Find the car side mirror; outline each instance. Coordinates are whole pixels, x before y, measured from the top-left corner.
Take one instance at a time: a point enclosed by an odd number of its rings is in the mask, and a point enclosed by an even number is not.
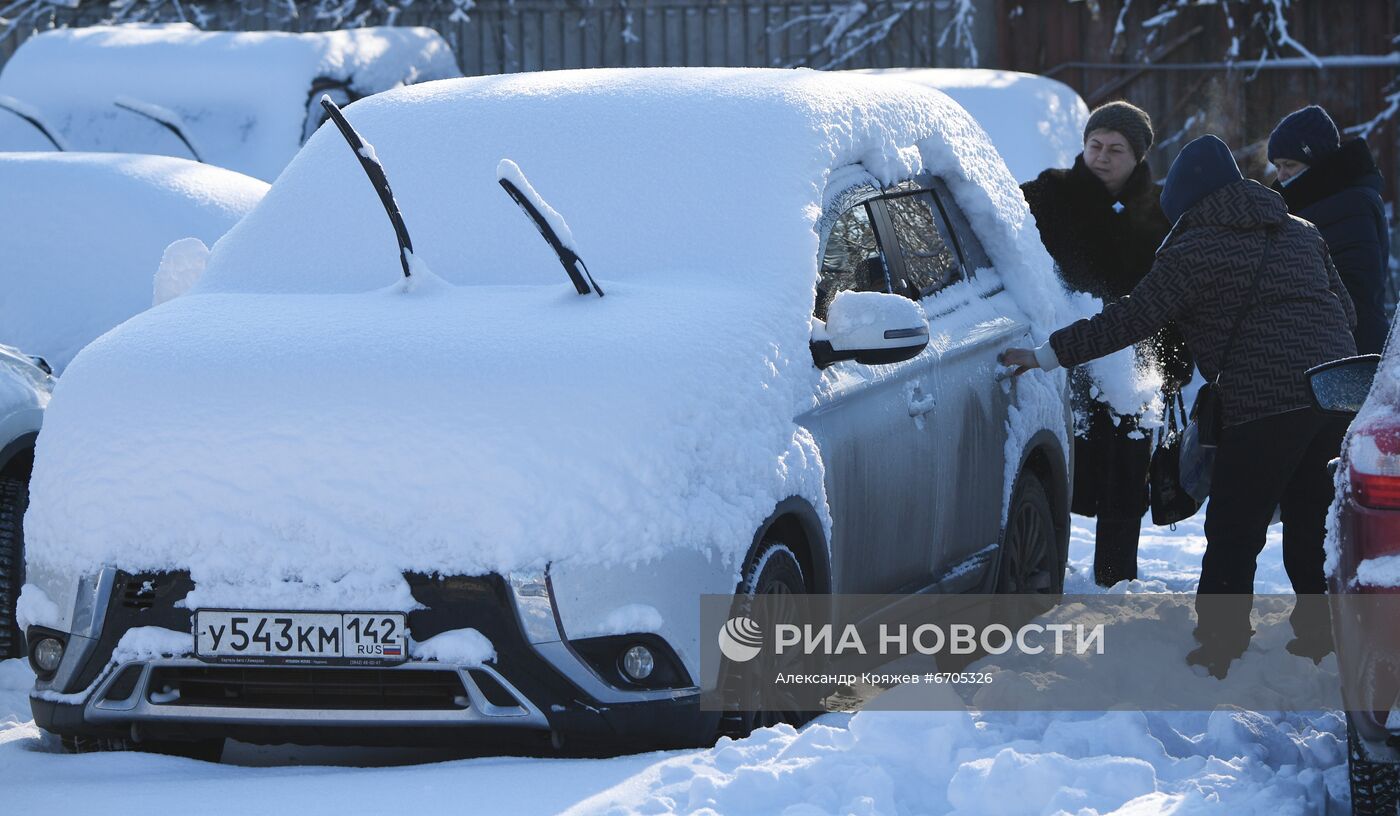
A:
[[[1325,413],[1346,416],[1353,416],[1358,413],[1370,391],[1380,360],[1380,355],[1368,354],[1337,360],[1314,367],[1306,372],[1310,395],[1315,408]]]
[[[902,296],[880,292],[842,291],[836,295],[828,308],[826,322],[817,326],[810,343],[813,359],[818,368],[825,368],[838,361],[851,360],[868,365],[892,364],[910,359],[918,355],[929,343],[929,331],[925,314],[919,304]]]

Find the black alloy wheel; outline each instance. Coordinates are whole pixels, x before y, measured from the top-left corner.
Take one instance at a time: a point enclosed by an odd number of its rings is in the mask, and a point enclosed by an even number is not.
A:
[[[997,586],[998,594],[1062,594],[1064,585],[1064,566],[1059,549],[1053,513],[1047,493],[1041,480],[1033,473],[1023,472],[1017,480],[1002,541]]]
[[[795,596],[809,592],[801,566],[791,549],[780,541],[765,539],[746,568],[732,617],[747,616],[753,598],[762,597],[773,614],[769,622],[799,624],[799,605]],[[752,707],[742,706],[737,710],[726,710],[720,719],[719,734],[737,739],[746,736],[754,730],[783,723],[799,726],[812,719],[813,713],[802,710],[794,697],[779,697],[777,706],[762,706],[751,700]],[[758,676],[774,676],[793,660],[764,649],[757,658],[757,668],[745,670],[759,672]],[[730,687],[739,684],[740,669],[725,658],[721,668],[721,682]]]

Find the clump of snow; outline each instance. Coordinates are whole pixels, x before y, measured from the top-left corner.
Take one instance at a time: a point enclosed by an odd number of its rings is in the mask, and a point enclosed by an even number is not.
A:
[[[22,587],[16,608],[16,621],[21,632],[34,625],[56,628],[61,624],[63,617],[57,604],[39,587],[33,584],[26,584]]]
[[[353,97],[366,96],[398,86],[459,75],[450,47],[436,32],[426,28],[372,27],[309,33],[202,31],[188,24],[124,26],[94,26],[44,31],[26,40],[5,65],[0,77],[0,93],[15,96],[42,113],[74,150],[131,152],[189,157],[188,149],[162,125],[113,106],[114,98],[128,94],[183,121],[205,161],[267,180],[273,180],[302,144],[308,116],[319,122],[322,110],[310,93],[317,81],[347,89]],[[0,117],[0,149],[38,149],[30,125],[8,116]]]
[[[116,665],[127,662],[152,660],[163,657],[182,657],[191,654],[194,648],[194,639],[191,633],[172,630],[156,626],[145,626],[129,629],[124,633],[112,653],[111,662]]]
[[[608,612],[597,625],[584,628],[570,628],[569,637],[574,638],[641,633],[661,632],[664,622],[662,614],[654,606],[633,603],[618,607]]]
[[[511,182],[540,213],[553,230],[563,246],[576,254],[581,255],[568,225],[563,216],[551,206],[536,190],[526,177],[518,165],[512,160],[502,158],[497,167],[497,179]]]
[[[923,328],[927,327],[927,319],[921,305],[902,296],[879,292],[848,291],[838,292],[829,305],[825,329],[826,335],[836,349],[865,349],[882,348],[890,344],[883,334],[889,329]]]
[[[1388,555],[1362,560],[1357,566],[1354,582],[1358,585],[1373,587],[1400,587],[1400,555]]]
[[[60,373],[80,349],[104,332],[152,305],[152,277],[171,242],[190,236],[211,245],[255,205],[267,189],[267,184],[237,173],[181,159],[154,156],[53,152],[0,154],[0,257],[5,258],[0,284],[0,341],[45,358]]]
[[[192,237],[179,239],[166,247],[155,275],[152,305],[158,305],[186,293],[198,279],[206,267],[210,251],[202,240]]]
[[[496,659],[496,654],[491,641],[476,629],[464,628],[441,633],[421,642],[411,640],[409,646],[410,655],[419,660],[430,660],[458,665],[481,666]]]

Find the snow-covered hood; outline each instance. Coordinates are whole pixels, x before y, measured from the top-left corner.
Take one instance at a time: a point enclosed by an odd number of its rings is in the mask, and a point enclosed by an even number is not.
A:
[[[342,579],[394,585],[403,569],[464,573],[529,566],[569,556],[612,563],[645,559],[681,545],[731,557],[743,553],[759,523],[782,498],[799,493],[821,506],[820,469],[809,439],[792,423],[800,392],[813,384],[805,321],[791,326],[773,316],[772,301],[748,292],[682,291],[605,282],[607,298],[578,297],[569,286],[455,287],[430,278],[405,294],[401,285],[356,295],[192,295],[155,308],[91,345],[61,380],[37,456],[29,534],[31,563],[76,575],[106,562],[128,569],[190,568],[197,583],[275,584],[290,576],[316,586]],[[714,332],[702,315],[729,313],[726,332]]]

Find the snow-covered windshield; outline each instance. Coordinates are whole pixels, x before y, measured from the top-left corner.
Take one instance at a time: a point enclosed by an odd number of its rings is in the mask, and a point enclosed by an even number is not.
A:
[[[374,144],[414,238],[414,251],[440,276],[456,284],[561,284],[558,259],[496,182],[501,158],[516,162],[567,221],[578,251],[600,283],[612,280],[668,281],[693,286],[732,285],[761,290],[763,281],[784,280],[809,297],[813,287],[822,186],[831,167],[868,158],[893,181],[918,171],[917,140],[934,130],[938,106],[917,104],[923,94],[877,80],[804,71],[660,70],[565,71],[424,83],[359,101],[346,108],[346,116],[365,139]],[[371,189],[333,128],[323,128],[311,138],[259,208],[215,252],[201,291],[300,292],[365,292],[391,283],[397,262],[392,235]]]

